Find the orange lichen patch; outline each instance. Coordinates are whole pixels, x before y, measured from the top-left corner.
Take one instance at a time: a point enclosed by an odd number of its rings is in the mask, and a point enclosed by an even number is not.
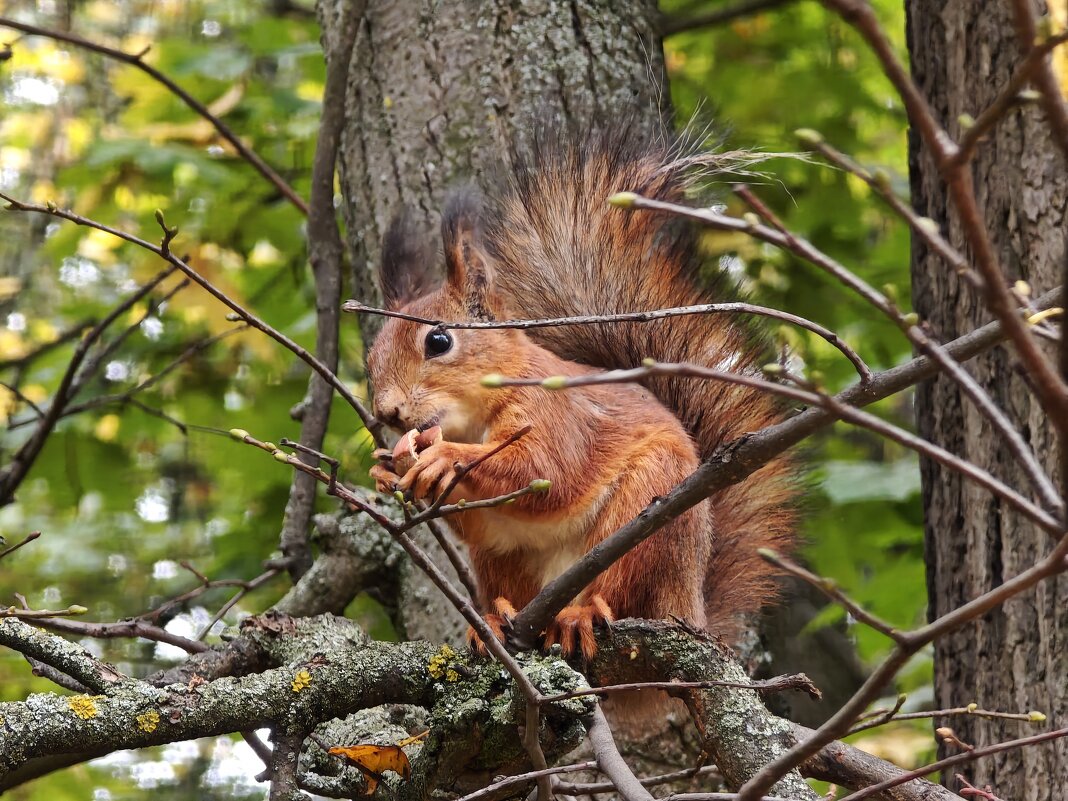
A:
[[[136,722],[139,729],[147,733],[151,733],[155,731],[158,726],[160,720],[160,716],[158,712],[154,710],[149,710],[136,716]]]
[[[68,705],[72,712],[79,718],[83,720],[87,720],[93,718],[98,714],[96,705],[94,699],[88,696],[80,695],[68,698]]]
[[[292,685],[293,692],[300,692],[311,684],[311,673],[307,670],[300,670],[295,676]]]

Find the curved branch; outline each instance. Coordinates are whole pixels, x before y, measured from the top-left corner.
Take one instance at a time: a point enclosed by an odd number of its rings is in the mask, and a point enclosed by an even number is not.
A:
[[[245,145],[235,133],[203,104],[183,89],[170,78],[143,60],[145,53],[132,54],[90,41],[70,33],[46,29],[5,17],[0,17],[0,26],[18,30],[26,34],[49,38],[88,50],[137,68],[164,86],[191,109],[211,124],[221,136],[227,142],[292,204],[304,215],[308,215],[308,206],[295,190],[269,165],[251,149]]]

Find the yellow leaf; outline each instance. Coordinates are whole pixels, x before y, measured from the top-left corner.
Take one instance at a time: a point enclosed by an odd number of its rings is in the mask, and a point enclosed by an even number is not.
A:
[[[8,276],[0,276],[0,300],[13,296],[21,290],[22,282],[18,277]]]
[[[329,754],[344,758],[358,769],[364,776],[367,783],[363,794],[370,795],[374,792],[385,771],[391,771],[400,775],[403,780],[410,779],[411,767],[408,758],[400,746],[396,745],[382,746],[366,744],[351,746],[329,748]]]
[[[120,419],[118,415],[114,414],[107,414],[99,419],[94,428],[94,434],[96,438],[104,442],[108,442],[113,441],[116,437],[120,427]]]
[[[296,89],[296,94],[300,99],[308,101],[316,101],[322,99],[324,87],[321,82],[305,80],[299,83]]]
[[[12,359],[21,357],[26,351],[26,347],[23,337],[17,332],[4,328],[0,328],[0,358],[5,359]],[[0,299],[4,296],[0,291]]]
[[[37,384],[30,384],[21,388],[22,394],[29,400],[35,403],[41,403],[47,399],[48,393],[44,386]]]
[[[1053,51],[1053,67],[1061,87],[1062,93],[1068,99],[1068,47],[1062,45]],[[1049,14],[1053,22],[1053,33],[1058,33],[1068,29],[1068,0],[1049,0]]]

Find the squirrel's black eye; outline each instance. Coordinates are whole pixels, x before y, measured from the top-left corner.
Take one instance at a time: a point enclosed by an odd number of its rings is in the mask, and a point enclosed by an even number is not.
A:
[[[428,332],[425,339],[425,358],[430,359],[448,352],[453,347],[453,337],[447,331],[436,328]]]

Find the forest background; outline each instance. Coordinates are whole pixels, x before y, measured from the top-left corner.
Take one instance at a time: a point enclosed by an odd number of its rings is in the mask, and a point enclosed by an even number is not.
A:
[[[41,453],[15,502],[0,508],[0,534],[13,542],[36,530],[42,537],[0,563],[3,604],[20,592],[32,608],[89,607],[87,619],[105,621],[136,615],[202,583],[199,578],[253,580],[274,553],[291,480],[289,469],[231,440],[226,431],[241,427],[264,439],[296,438],[300,427],[289,415],[307,388],[307,368],[265,337],[228,321],[225,309],[197,288],[186,287],[156,305],[136,304],[115,326],[130,333],[102,363]],[[42,203],[50,201],[154,240],[157,208],[181,231],[175,247],[213,283],[310,350],[315,338],[314,290],[307,264],[304,218],[201,118],[139,69],[48,39],[1,31],[0,190]],[[866,166],[882,169],[899,196],[908,194],[905,112],[870,53],[843,22],[814,3],[768,3],[766,10],[669,35],[664,46],[672,98],[679,120],[711,121],[726,147],[780,153],[798,150],[795,128],[815,129]],[[201,100],[306,198],[326,72],[311,6],[283,1],[88,2],[0,3],[5,15],[136,53],[150,47],[145,59]],[[33,404],[48,400],[69,360],[71,344],[63,335],[100,316],[161,268],[157,258],[107,235],[38,216],[3,214],[0,228],[0,381],[17,369],[20,397],[0,385],[0,463],[29,433]],[[926,604],[918,459],[886,440],[839,424],[808,442],[804,560],[875,614],[904,629],[924,620]],[[848,173],[798,158],[769,158],[752,181],[788,226],[854,269],[873,286],[893,285],[904,308],[909,297],[909,232],[899,219],[871,200],[868,185]],[[262,796],[240,740],[220,738],[115,755],[47,777],[18,792],[22,798],[109,798]],[[709,233],[703,239],[711,260],[738,277],[753,301],[794,312],[837,331],[876,371],[906,361],[912,350],[897,328],[810,266],[740,235]],[[176,633],[216,641],[222,629],[279,598],[289,586],[281,575],[253,590],[213,623],[235,587],[216,588],[167,611],[160,622]],[[843,631],[853,653],[845,661],[857,676],[887,653],[888,643],[832,605],[817,611],[796,636],[801,649],[819,648],[826,630]],[[323,450],[339,457],[348,480],[367,483],[371,443],[350,408],[336,402]],[[828,343],[805,331],[783,327],[775,335],[834,391],[854,381],[852,369]],[[908,765],[930,760],[936,747],[926,722],[893,726],[867,738],[866,747]],[[95,652],[134,675],[182,653],[165,645],[136,641],[86,642]],[[0,701],[52,689],[14,652],[0,651]],[[900,674],[894,692],[908,693],[907,708],[923,708],[931,699],[931,655],[926,649]],[[367,396],[358,328],[350,317],[341,326],[342,377],[359,397]],[[379,603],[363,595],[348,609],[377,639],[396,637]],[[904,11],[897,0],[875,0],[873,5],[904,59]],[[911,394],[905,392],[871,409],[899,425],[914,428]],[[662,11],[691,17],[725,4],[671,2]],[[60,344],[21,368],[19,358],[59,340]],[[741,214],[726,184],[710,191]]]

